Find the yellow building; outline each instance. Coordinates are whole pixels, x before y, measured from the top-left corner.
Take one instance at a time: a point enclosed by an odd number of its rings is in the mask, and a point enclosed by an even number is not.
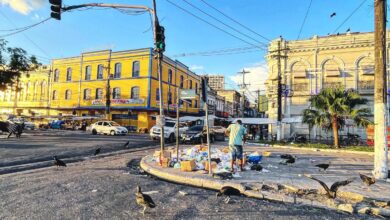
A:
[[[151,48],[114,52],[110,50],[82,53],[81,56],[57,59],[52,60],[49,88],[46,96],[48,109],[47,115],[58,115],[101,116],[105,115],[107,95],[108,90],[111,103],[109,118],[119,122],[123,125],[130,125],[139,128],[149,128],[155,124],[155,120],[153,116],[159,113],[159,99],[158,92],[159,84],[157,70],[157,61]],[[179,61],[164,57],[163,62],[163,101],[166,114],[174,114],[176,107],[176,90],[177,86],[183,89],[197,89],[197,98],[189,102],[181,103],[181,114],[197,115],[199,111],[199,93],[200,77]],[[0,107],[7,103],[0,101]],[[131,111],[131,118],[127,115]],[[110,90],[106,89],[109,83]]]
[[[287,41],[283,39],[277,39],[271,42],[267,56],[266,55],[269,73],[266,83],[268,103],[268,114],[270,118],[277,119],[277,87],[278,65],[277,53],[279,41],[281,46],[281,71],[282,83],[286,89],[285,95],[282,99],[282,112],[283,120],[282,138],[287,138],[293,133],[304,134],[308,134],[308,127],[304,124],[298,123],[303,109],[307,108],[310,104],[308,100],[311,96],[316,94],[323,88],[339,86],[343,86],[344,88],[357,90],[361,95],[369,101],[365,107],[369,107],[373,113],[374,71],[374,36],[372,32],[370,33],[349,33],[326,36],[315,36],[310,39],[291,41]],[[341,134],[345,134],[348,132],[360,134],[364,139],[365,135],[365,129],[356,127],[352,124],[348,124],[349,126],[341,129]],[[318,135],[325,137],[330,137],[332,132],[326,133],[317,127],[311,132],[312,138]],[[272,126],[272,132],[276,134],[276,126]]]

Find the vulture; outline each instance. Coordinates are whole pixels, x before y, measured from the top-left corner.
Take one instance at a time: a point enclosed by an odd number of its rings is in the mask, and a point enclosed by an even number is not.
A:
[[[331,19],[333,17],[336,16],[336,12],[333,12],[330,16]]]
[[[351,183],[356,178],[351,178],[344,181],[340,181],[336,182],[331,185],[330,190],[329,188],[325,183],[309,175],[303,175],[306,176],[306,177],[316,181],[321,184],[321,185],[325,190],[328,197],[328,198],[335,199],[337,195],[338,188],[342,186],[345,186]]]
[[[240,190],[237,189],[233,187],[229,186],[223,186],[216,195],[218,198],[218,196],[222,196],[222,195],[226,196],[225,201],[225,203],[229,203],[230,199],[230,196],[240,196],[241,194]]]
[[[330,162],[326,164],[325,163],[314,165],[317,167],[324,170],[325,171],[329,168],[330,164]]]
[[[127,141],[123,146],[124,148],[128,148],[129,147],[129,143],[131,142]]]
[[[55,161],[54,160],[54,165],[57,165],[55,166],[60,167],[61,166],[66,167],[66,163],[63,161],[57,158],[57,156],[53,156],[53,158]]]
[[[289,159],[294,158],[292,155],[288,154],[284,154],[280,155],[280,158],[285,159]]]
[[[359,174],[362,181],[368,186],[369,186],[375,183],[376,182],[375,177],[371,177],[361,174]]]
[[[233,177],[232,173],[228,172],[222,172],[218,173],[214,173],[212,174],[214,178],[218,178],[222,180],[233,179]]]
[[[251,170],[262,171],[263,167],[259,164],[255,164],[251,166]]]
[[[295,159],[296,161],[295,157],[291,157],[293,158],[288,158],[286,161],[282,162],[279,163],[285,165],[286,165],[295,163]]]
[[[141,206],[143,207],[143,211],[141,212],[144,216],[146,208],[155,208],[156,206],[154,202],[150,196],[142,193],[141,191],[141,187],[139,186],[137,186],[137,191],[135,195],[136,195],[136,203]]]
[[[94,156],[98,155],[101,151],[101,147],[100,147],[96,149],[94,155]]]

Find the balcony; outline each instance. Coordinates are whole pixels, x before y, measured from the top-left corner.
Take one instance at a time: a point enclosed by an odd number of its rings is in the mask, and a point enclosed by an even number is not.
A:
[[[309,83],[297,83],[292,85],[292,90],[295,92],[305,92],[309,90]]]
[[[359,93],[368,94],[366,93],[370,94],[374,93],[374,80],[368,80],[364,81],[359,81],[358,84],[358,91]]]
[[[342,82],[324,82],[323,84],[323,88],[338,88],[342,86]]]

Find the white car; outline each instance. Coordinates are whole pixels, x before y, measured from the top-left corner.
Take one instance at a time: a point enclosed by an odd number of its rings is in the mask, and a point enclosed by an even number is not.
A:
[[[24,123],[24,129],[29,130],[34,130],[35,128],[35,124],[32,122],[27,121],[26,119],[20,118],[14,118],[8,121],[12,121],[10,122],[20,124]]]
[[[99,121],[91,125],[91,133],[95,135],[98,134],[117,135],[126,135],[128,132],[128,130],[124,127],[121,126],[117,123],[113,121]]]
[[[167,121],[165,122],[164,131],[164,138],[168,140],[169,142],[173,142],[175,140],[176,136],[176,128],[177,130],[176,122],[174,121]],[[160,137],[161,130],[159,126],[153,126],[150,130],[150,136],[153,140],[161,138]],[[179,136],[187,130],[188,130],[188,128],[185,124],[179,123]]]

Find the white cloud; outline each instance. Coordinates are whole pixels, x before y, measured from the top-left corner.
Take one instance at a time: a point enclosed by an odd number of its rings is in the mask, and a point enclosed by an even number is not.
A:
[[[30,13],[32,11],[41,7],[45,4],[46,0],[0,0],[0,3],[3,5],[7,5],[13,9],[14,10],[22,14],[26,15]]]
[[[262,90],[260,94],[264,94],[265,86],[264,84],[267,78],[268,71],[267,64],[263,62],[262,63],[258,63],[251,66],[246,67],[242,68],[249,73],[245,75],[245,84],[251,84],[247,86],[247,87],[250,92],[246,91],[246,93],[249,93],[248,98],[252,101],[254,101],[257,94],[253,91],[260,90]],[[232,76],[231,75],[230,79],[237,84],[242,84],[243,81],[241,73],[236,75]],[[240,73],[242,70],[241,68]]]
[[[204,66],[198,65],[191,65],[190,68],[190,70],[194,71],[199,70],[203,70],[204,68]]]

